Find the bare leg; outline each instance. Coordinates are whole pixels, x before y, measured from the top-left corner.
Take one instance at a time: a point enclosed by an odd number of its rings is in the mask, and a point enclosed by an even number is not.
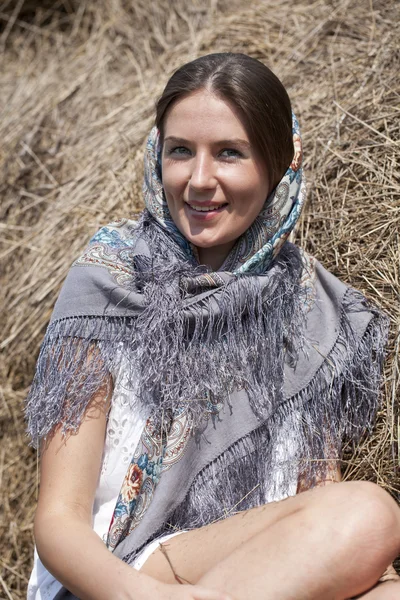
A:
[[[393,499],[377,486],[364,482],[347,482],[312,490],[278,503],[274,503],[229,518],[224,521],[173,538],[167,543],[169,557],[178,575],[189,582],[227,591],[238,600],[323,600],[344,600],[370,590],[400,550],[400,511]],[[162,553],[158,550],[147,561],[142,571],[166,583],[176,583],[170,568]],[[381,585],[382,594],[391,588],[398,583]]]
[[[261,532],[213,568],[199,580],[199,584],[224,590],[233,594],[240,600],[248,600],[255,598],[268,600],[276,598],[303,600],[345,600],[372,588],[389,563],[393,560],[400,550],[400,511],[391,497],[381,490],[366,487],[365,492],[345,499],[346,504],[352,501],[353,507],[341,506],[343,518],[321,508],[318,517],[313,507],[292,515]],[[338,493],[340,487],[335,485],[328,491],[334,495]],[[338,496],[337,501],[341,504],[344,499]]]
[[[379,584],[371,590],[357,597],[357,599],[364,600],[400,600],[400,582],[389,581],[387,582]]]

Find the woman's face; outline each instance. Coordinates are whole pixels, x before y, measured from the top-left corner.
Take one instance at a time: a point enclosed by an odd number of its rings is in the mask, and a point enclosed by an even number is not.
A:
[[[228,102],[203,89],[176,102],[167,115],[164,127],[164,142],[162,156],[162,180],[166,198],[171,215],[180,232],[198,249],[200,262],[216,269],[220,267],[237,239],[247,230],[260,212],[269,192],[269,179],[266,167],[256,152],[236,111]]]

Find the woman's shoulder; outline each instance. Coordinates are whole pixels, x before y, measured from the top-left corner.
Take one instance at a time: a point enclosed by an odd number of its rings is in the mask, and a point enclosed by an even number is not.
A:
[[[54,308],[51,320],[63,319],[71,316],[94,315],[104,314],[104,306],[118,306],[123,309],[125,305],[123,299],[126,294],[127,289],[132,289],[132,284],[135,274],[135,257],[139,255],[146,256],[147,248],[142,238],[138,233],[139,221],[124,218],[113,221],[99,229],[92,237],[80,256],[74,261],[69,270],[62,286]]]

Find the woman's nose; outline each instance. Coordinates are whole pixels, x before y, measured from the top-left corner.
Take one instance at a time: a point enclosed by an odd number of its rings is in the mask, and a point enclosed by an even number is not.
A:
[[[215,187],[216,181],[214,171],[213,157],[209,156],[204,153],[198,153],[192,162],[192,170],[190,178],[190,185],[193,189],[198,191]]]

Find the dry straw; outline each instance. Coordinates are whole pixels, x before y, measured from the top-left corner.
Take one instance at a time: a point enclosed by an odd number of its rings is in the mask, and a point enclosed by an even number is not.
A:
[[[143,143],[152,121],[155,100],[172,71],[185,61],[213,51],[242,51],[266,62],[286,84],[303,129],[309,189],[308,206],[296,238],[334,273],[375,300],[391,315],[390,354],[386,364],[385,395],[374,433],[342,464],[346,479],[367,479],[378,483],[400,500],[398,399],[400,382],[399,351],[400,310],[399,295],[400,233],[400,85],[399,74],[400,5],[394,0],[341,0],[239,2],[235,0],[179,1],[157,0],[61,0],[57,1],[7,0],[0,3],[0,48],[1,52],[0,121],[1,216],[0,229],[1,306],[0,423],[2,438],[0,452],[1,523],[0,540],[0,597],[23,599],[32,562],[33,540],[32,526],[37,490],[37,462],[24,434],[22,406],[32,375],[40,342],[61,284],[69,266],[95,230],[112,218],[134,214],[142,207],[141,192]]]

